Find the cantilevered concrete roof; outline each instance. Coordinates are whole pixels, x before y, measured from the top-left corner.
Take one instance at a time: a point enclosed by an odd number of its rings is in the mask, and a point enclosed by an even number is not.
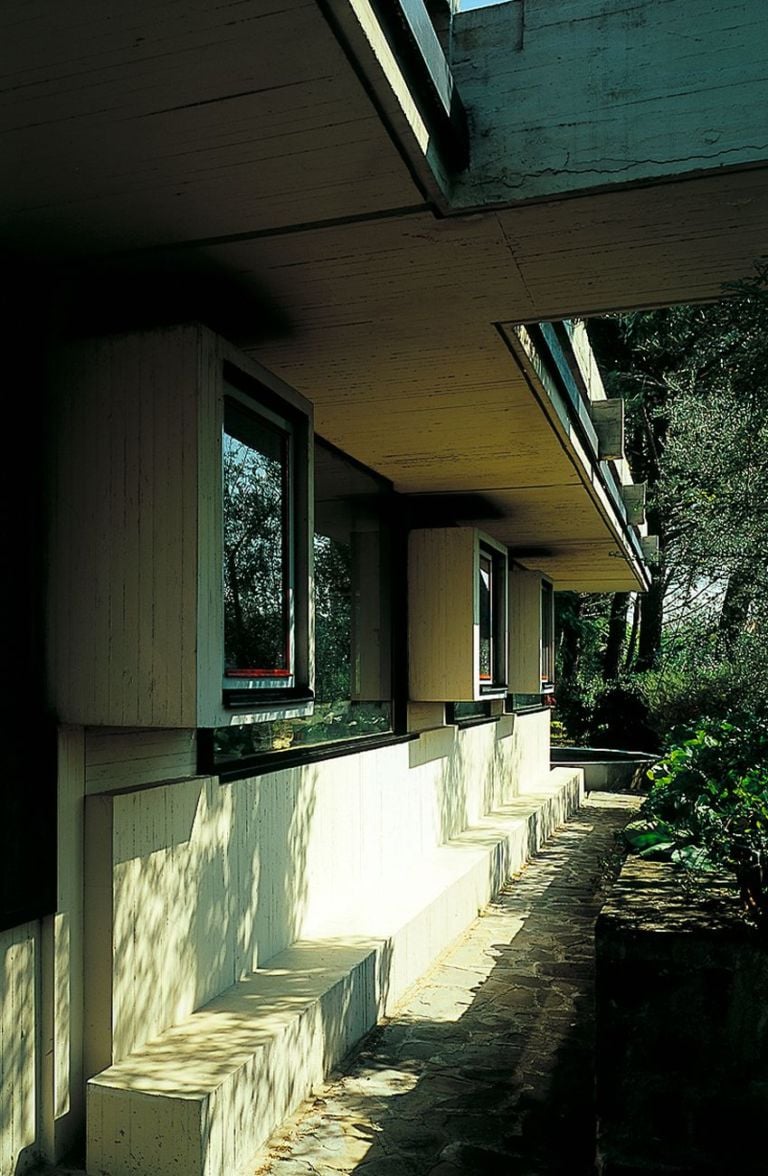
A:
[[[0,244],[32,278],[36,314],[49,302],[55,322],[81,330],[128,326],[158,318],[199,317],[244,347],[315,403],[317,431],[412,494],[478,493],[493,509],[483,525],[553,575],[558,587],[631,588],[641,583],[593,482],[510,340],[513,324],[718,295],[722,281],[747,273],[768,240],[768,172],[756,158],[660,175],[554,193],[472,206],[466,195],[480,147],[471,141],[478,111],[443,112],[419,70],[364,0],[220,0],[141,0],[130,7],[91,0],[5,4],[0,19],[4,85],[0,97],[0,142],[5,178],[0,205]],[[470,166],[460,175],[449,137],[462,125],[469,137]]]

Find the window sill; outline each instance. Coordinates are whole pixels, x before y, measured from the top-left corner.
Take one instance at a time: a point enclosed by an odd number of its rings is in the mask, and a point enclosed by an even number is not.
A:
[[[498,721],[504,716],[500,715],[491,715],[489,716],[479,716],[461,719],[455,719],[445,725],[451,725],[461,729],[499,722]]]
[[[385,734],[346,740],[293,750],[275,751],[217,767],[213,763],[205,768],[205,774],[216,775],[224,783],[275,772],[285,769],[414,741],[420,737],[420,731],[404,734]]]
[[[315,694],[300,686],[283,690],[242,690],[224,689],[222,697],[227,712],[254,715],[254,721],[259,721],[274,714],[283,717],[293,716],[298,717],[311,712]]]
[[[535,714],[544,711],[551,711],[552,707],[551,706],[540,704],[533,705],[514,708],[512,706],[503,713],[511,715],[522,715]]]

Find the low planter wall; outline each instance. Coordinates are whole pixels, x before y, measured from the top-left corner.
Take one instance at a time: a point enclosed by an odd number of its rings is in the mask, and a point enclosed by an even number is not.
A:
[[[737,891],[728,878],[712,882],[704,894],[688,899],[672,866],[630,857],[598,919],[596,930],[596,1047],[598,1171],[604,1176],[637,1176],[649,1172],[692,1175],[736,1173],[754,1175],[766,1173],[765,1126],[768,1115],[768,941],[741,919]]]
[[[551,767],[578,767],[583,769],[586,791],[606,790],[610,791],[633,790],[642,791],[648,788],[647,772],[659,758],[648,753],[626,750],[573,747],[551,747]]]

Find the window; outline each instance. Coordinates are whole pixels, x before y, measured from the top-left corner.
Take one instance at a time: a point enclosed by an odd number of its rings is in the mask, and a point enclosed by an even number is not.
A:
[[[517,712],[531,710],[540,710],[543,706],[542,694],[539,692],[534,693],[516,693],[508,695],[506,707],[508,712]]]
[[[541,594],[541,687],[543,692],[551,692],[554,687],[554,669],[555,651],[554,628],[554,593],[553,586],[548,580],[542,580]]]
[[[305,413],[271,389],[228,367],[223,401],[222,462],[222,530],[223,648],[221,655],[224,706],[229,711],[240,711],[239,721],[261,721],[271,715],[308,713],[312,699],[309,641],[309,588],[311,573],[310,505],[308,496],[310,424]]]
[[[292,433],[288,422],[261,408],[256,412],[233,394],[225,398],[223,456],[224,689],[287,689],[296,683],[294,613],[295,558],[293,540],[295,524],[291,495],[292,475]]]
[[[312,715],[216,729],[213,750],[218,767],[246,757],[303,749],[355,738],[385,735],[392,731],[391,606],[392,562],[390,517],[392,498],[390,485],[318,438],[314,448],[315,499],[313,548],[314,564],[315,699]],[[268,593],[255,591],[254,624],[265,630],[249,648],[247,671],[265,671],[272,684],[291,666],[287,656],[282,663],[286,622],[282,608],[289,571],[273,578]],[[283,519],[285,474],[278,435],[265,440],[259,435],[259,448],[250,440],[258,475],[261,498],[269,501],[269,517]],[[258,554],[261,566],[269,559],[286,566],[276,527],[268,525]]]
[[[305,713],[311,703],[311,665],[309,655],[310,497],[312,405],[300,394],[201,325],[190,324],[68,344],[56,365],[55,423],[51,427],[53,470],[48,618],[55,636],[49,660],[50,704],[61,721],[76,725],[211,731],[220,725],[287,713]],[[81,520],[74,543],[71,520]],[[112,456],[94,462],[94,451]]]
[[[478,702],[459,702],[447,704],[446,722],[450,724],[465,725],[469,726],[474,724],[488,721],[499,716],[493,714],[491,701],[482,701]]]
[[[548,704],[543,696],[551,694],[554,688],[554,591],[552,583],[539,572],[515,565],[511,568],[509,583],[509,635],[510,691],[507,702],[508,708],[514,710],[537,708]]]
[[[479,659],[479,684],[481,693],[496,692],[506,685],[507,673],[507,599],[506,556],[482,541],[479,546],[478,573]]]

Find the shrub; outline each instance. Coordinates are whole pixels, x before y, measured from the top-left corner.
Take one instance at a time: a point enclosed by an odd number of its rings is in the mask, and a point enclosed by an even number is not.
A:
[[[660,745],[643,692],[632,677],[606,683],[596,675],[591,677],[583,676],[557,684],[557,714],[567,741],[592,746],[656,752]]]
[[[654,729],[650,710],[636,682],[631,678],[606,684],[596,698],[592,718],[592,737],[597,745],[655,752],[659,749],[659,738]]]
[[[630,846],[646,856],[666,856],[691,871],[727,869],[736,875],[744,905],[752,920],[768,931],[768,729],[759,717],[752,716],[738,723],[726,720],[704,720],[693,734],[672,746],[666,756],[648,773],[653,786],[642,810],[642,819],[627,827],[626,836]]]
[[[751,716],[759,716],[768,724],[768,664],[765,632],[761,629],[743,634],[733,650],[724,650],[718,641],[717,633],[702,627],[689,630],[666,643],[659,669],[633,674],[635,686],[648,707],[649,721],[663,746],[684,732],[691,735],[704,718],[716,720],[730,717],[738,723],[743,719],[748,724]]]

